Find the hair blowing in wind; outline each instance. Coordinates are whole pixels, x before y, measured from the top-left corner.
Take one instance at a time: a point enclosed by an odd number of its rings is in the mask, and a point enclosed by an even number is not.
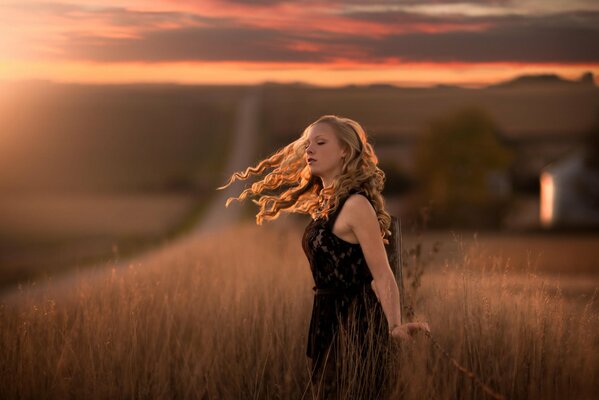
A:
[[[281,211],[309,214],[314,218],[321,216],[328,220],[329,214],[335,210],[340,199],[353,188],[359,188],[368,193],[376,212],[382,237],[386,244],[391,234],[390,228],[391,216],[384,208],[384,199],[381,194],[385,181],[385,173],[377,166],[378,160],[362,126],[354,120],[334,115],[324,115],[306,127],[299,138],[276,152],[253,167],[248,167],[245,171],[233,173],[226,185],[216,188],[221,191],[236,180],[247,180],[252,174],[261,177],[237,197],[229,197],[225,204],[227,208],[232,200],[242,201],[250,196],[257,197],[251,201],[259,205],[260,210],[256,216],[257,225],[261,225],[263,220],[273,220],[279,217]],[[340,144],[349,150],[348,155],[343,161],[341,174],[336,178],[332,186],[324,188],[322,180],[312,174],[306,159],[306,142],[311,127],[321,123],[327,124],[333,129]]]

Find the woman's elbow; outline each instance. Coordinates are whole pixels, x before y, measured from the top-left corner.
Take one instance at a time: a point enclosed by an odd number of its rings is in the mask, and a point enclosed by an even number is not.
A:
[[[390,272],[389,274],[385,274],[379,277],[375,277],[371,282],[371,285],[376,294],[380,297],[380,293],[385,292],[393,291],[394,288],[397,288],[397,284],[396,284],[394,275]]]

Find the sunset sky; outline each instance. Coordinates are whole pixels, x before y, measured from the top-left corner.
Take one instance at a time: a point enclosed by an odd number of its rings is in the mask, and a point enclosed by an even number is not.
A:
[[[302,82],[330,86],[349,84],[389,83],[411,86],[426,86],[439,83],[477,86],[504,80],[523,74],[552,73],[574,80],[587,70],[599,75],[599,0],[483,0],[467,2],[454,0],[351,0],[337,1],[233,0],[139,0],[19,1],[0,0],[0,80],[43,79],[62,82],[118,83],[137,82],[217,83]]]

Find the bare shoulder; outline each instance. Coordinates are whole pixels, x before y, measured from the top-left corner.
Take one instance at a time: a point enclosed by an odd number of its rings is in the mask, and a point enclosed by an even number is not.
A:
[[[378,220],[377,219],[376,213],[371,203],[367,197],[360,193],[356,193],[350,195],[347,199],[345,204],[348,209],[348,213],[351,217],[349,221],[350,221],[350,225],[354,225],[363,223],[366,221]]]
[[[360,193],[354,193],[350,195],[349,195],[346,201],[347,204],[352,208],[372,208],[372,206],[368,198],[364,195]]]

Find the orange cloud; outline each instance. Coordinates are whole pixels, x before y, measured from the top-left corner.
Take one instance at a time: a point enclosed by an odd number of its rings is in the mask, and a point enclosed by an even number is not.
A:
[[[369,80],[401,81],[415,84],[464,82],[474,84],[510,77],[524,72],[547,71],[573,76],[589,69],[595,71],[599,62],[599,12],[592,9],[543,15],[510,14],[507,6],[516,3],[490,0],[477,5],[476,11],[469,14],[406,11],[393,2],[375,6],[355,0],[349,6],[344,2],[310,2],[310,7],[293,2],[279,1],[245,2],[241,0],[166,1],[105,0],[94,5],[89,2],[22,2],[0,5],[0,76],[5,79],[34,78],[97,82],[136,80],[140,81],[223,82],[257,82],[263,80],[351,83]],[[484,13],[484,4],[505,8],[505,13]],[[344,70],[342,76],[332,77],[330,72]],[[458,9],[468,10],[463,3]]]

